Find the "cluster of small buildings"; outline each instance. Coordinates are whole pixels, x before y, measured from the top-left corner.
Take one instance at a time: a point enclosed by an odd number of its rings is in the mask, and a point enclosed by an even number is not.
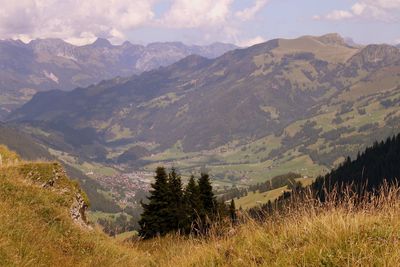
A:
[[[147,191],[150,189],[150,185],[153,180],[153,173],[141,171],[135,171],[135,172],[119,174],[111,176],[103,176],[97,177],[96,181],[99,181],[101,185],[108,189],[114,194],[119,194],[123,193],[123,200],[128,200],[134,198],[138,190]]]

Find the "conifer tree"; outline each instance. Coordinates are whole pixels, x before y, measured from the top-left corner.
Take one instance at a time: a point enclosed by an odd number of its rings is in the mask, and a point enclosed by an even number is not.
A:
[[[188,183],[185,189],[185,193],[184,195],[186,206],[187,211],[186,212],[187,219],[186,228],[186,232],[190,232],[194,227],[197,231],[199,227],[198,222],[199,224],[200,215],[204,213],[202,203],[200,198],[200,194],[199,187],[195,180],[193,174],[190,178]]]
[[[229,212],[232,223],[233,224],[235,224],[237,220],[236,209],[234,199],[232,199],[229,207]]]
[[[183,233],[190,233],[193,227],[199,232],[205,232],[214,220],[218,218],[216,215],[228,216],[228,210],[226,204],[218,204],[213,193],[209,175],[202,174],[197,183],[192,175],[184,191],[182,187],[181,177],[174,168],[167,174],[165,168],[159,167],[156,171],[155,182],[151,185],[152,189],[148,198],[149,204],[142,203],[143,209],[142,217],[139,223],[141,228],[139,235],[145,238],[150,238],[159,235],[164,235],[172,231],[179,231]]]
[[[169,229],[169,224],[168,216],[170,211],[168,202],[169,198],[169,191],[167,178],[167,174],[164,167],[158,167],[156,170],[155,183],[151,184],[152,189],[150,192],[149,200],[149,204],[142,203],[143,211],[140,222],[141,230],[139,231],[139,235],[145,238],[150,238],[159,235],[163,235],[167,233]]]
[[[208,174],[202,173],[198,183],[199,187],[200,196],[200,200],[202,204],[204,211],[203,209],[204,214],[202,214],[204,219],[207,217],[212,220],[216,214],[215,215],[217,208],[217,204],[213,193],[211,184],[210,179]]]
[[[181,178],[174,167],[168,175],[168,197],[169,197],[168,201],[169,205],[167,218],[169,222],[169,230],[175,230],[173,231],[182,230],[185,228],[186,216],[186,211],[184,203],[182,186]]]

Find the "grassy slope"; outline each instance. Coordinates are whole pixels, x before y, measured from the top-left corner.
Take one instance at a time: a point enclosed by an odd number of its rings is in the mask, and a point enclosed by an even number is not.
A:
[[[259,224],[250,222],[240,227],[229,236],[221,238],[212,238],[208,241],[184,240],[171,237],[145,243],[138,244],[136,249],[152,253],[158,266],[397,266],[400,259],[398,248],[400,237],[399,228],[400,208],[398,199],[392,207],[384,203],[378,208],[370,208],[359,211],[355,211],[345,207],[331,208],[326,208],[322,211],[317,211],[313,209],[296,212],[279,220],[274,220]]]
[[[55,168],[60,171],[58,163],[15,163],[0,167],[0,234],[0,266],[7,266],[322,266],[396,266],[400,258],[398,247],[400,236],[400,204],[399,191],[387,198],[376,198],[375,203],[357,211],[349,202],[338,206],[328,205],[324,207],[308,203],[300,205],[288,215],[278,215],[261,224],[250,221],[234,229],[228,229],[207,239],[181,238],[173,235],[144,242],[122,243],[107,237],[96,230],[87,230],[74,225],[69,215],[72,195],[78,188],[65,177],[58,180],[52,189],[43,189],[38,185],[51,178]],[[38,178],[40,183],[34,183]]]
[[[29,163],[19,162],[0,166],[0,215],[0,262],[0,266],[104,266],[131,266],[140,265],[139,259],[135,259],[136,252],[119,245],[98,231],[83,229],[73,223],[69,213],[69,208],[72,203],[74,193],[79,191],[78,187],[65,176],[59,178],[51,189],[43,189],[40,185],[53,177],[55,171],[63,171],[58,163]]]
[[[283,187],[261,193],[257,191],[258,192],[252,193],[254,192],[249,192],[247,196],[242,197],[236,200],[235,198],[235,202],[236,206],[240,208],[247,209],[258,205],[267,203],[269,201],[273,201],[283,194],[284,191],[287,190],[287,186]]]
[[[258,205],[267,203],[269,201],[273,201],[283,194],[283,192],[288,190],[286,186],[268,191],[261,193],[257,191],[255,192],[249,192],[247,196],[242,197],[238,199],[235,199],[235,203],[238,208],[242,207],[240,208],[246,209],[254,207]],[[304,186],[308,186],[316,179],[312,178],[299,178],[295,180],[301,182]]]

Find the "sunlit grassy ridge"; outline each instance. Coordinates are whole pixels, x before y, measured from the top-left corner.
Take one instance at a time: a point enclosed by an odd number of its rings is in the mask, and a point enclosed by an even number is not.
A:
[[[398,248],[400,241],[400,196],[399,189],[394,188],[384,191],[370,203],[365,203],[358,207],[351,198],[336,205],[330,202],[324,204],[309,200],[298,203],[282,213],[269,216],[262,223],[245,218],[243,224],[233,227],[215,227],[209,237],[181,237],[173,235],[146,241],[122,242],[105,236],[97,229],[90,230],[74,224],[70,216],[69,210],[75,193],[80,189],[62,174],[51,187],[43,188],[43,184],[53,179],[55,173],[62,173],[62,168],[56,163],[30,163],[21,161],[14,164],[0,167],[0,266],[239,266],[397,266],[400,259]]]
[[[0,266],[119,266],[140,266],[135,257],[135,251],[118,245],[97,230],[84,229],[73,223],[70,213],[70,208],[73,202],[73,196],[80,191],[76,183],[72,182],[62,173],[62,169],[58,163],[44,162],[36,163],[19,162],[11,165],[0,166]],[[53,186],[46,188],[42,186],[51,180],[55,180]],[[56,173],[60,174],[58,179],[53,179]]]

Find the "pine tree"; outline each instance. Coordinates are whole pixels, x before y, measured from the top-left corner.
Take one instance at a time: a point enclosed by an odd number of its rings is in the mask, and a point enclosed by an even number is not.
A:
[[[207,217],[210,219],[214,219],[217,208],[217,204],[213,193],[211,184],[210,179],[208,174],[202,173],[198,183],[199,187],[200,196],[200,200],[202,204],[204,210],[202,215],[204,221]]]
[[[142,203],[143,211],[139,225],[141,226],[141,230],[139,232],[140,237],[149,238],[159,235],[163,235],[167,233],[169,229],[169,224],[168,216],[170,211],[168,202],[169,198],[169,191],[167,179],[167,174],[164,167],[158,167],[156,170],[155,183],[151,184],[152,189],[150,192],[149,200],[149,204]]]
[[[236,209],[234,199],[232,199],[229,207],[229,212],[232,224],[235,224],[237,220]]]
[[[168,194],[169,199],[168,201],[169,205],[167,218],[169,222],[169,230],[176,231],[185,229],[186,215],[186,211],[184,203],[182,187],[182,183],[180,175],[179,175],[174,167],[169,174],[168,179]]]
[[[184,195],[186,206],[186,217],[187,215],[186,222],[186,232],[190,232],[192,229],[199,230],[199,225],[198,225],[200,217],[200,215],[204,213],[202,203],[200,198],[200,194],[199,187],[195,180],[193,174],[190,178],[188,183],[185,189],[185,193]]]
[[[155,182],[151,185],[152,189],[148,198],[149,204],[142,203],[143,209],[142,217],[139,223],[141,228],[139,235],[145,238],[150,238],[159,235],[164,235],[169,232],[174,231],[179,231],[183,233],[190,233],[193,227],[201,233],[206,231],[213,221],[217,219],[217,213],[224,217],[229,215],[227,207],[224,203],[219,204],[214,196],[209,176],[206,174],[201,174],[197,184],[193,176],[190,179],[188,184],[183,191],[181,178],[174,167],[168,175],[163,167],[159,167],[156,171]]]

